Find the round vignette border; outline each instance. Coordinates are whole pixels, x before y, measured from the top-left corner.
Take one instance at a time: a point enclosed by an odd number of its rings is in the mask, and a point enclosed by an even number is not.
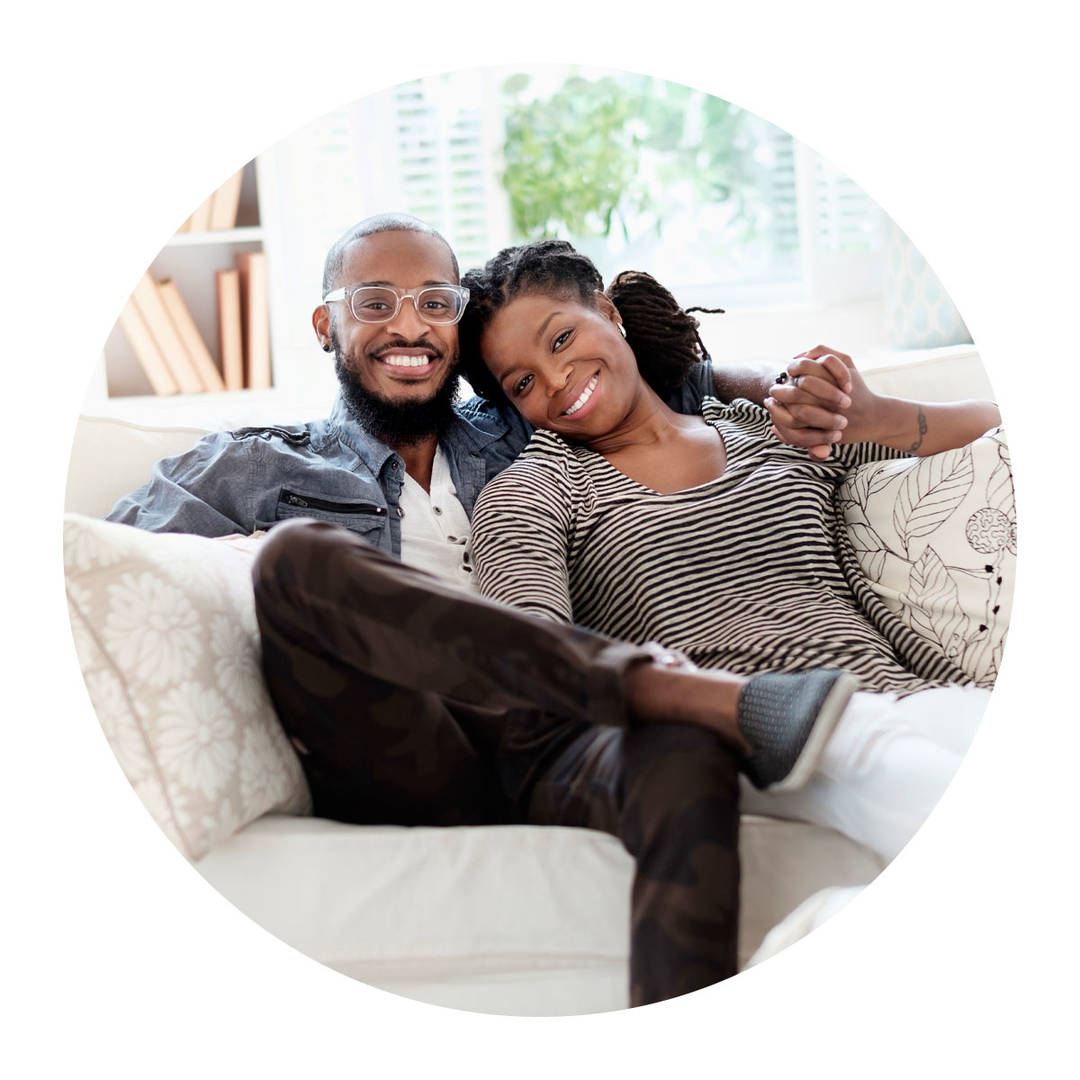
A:
[[[1027,501],[1026,477],[1017,484],[1020,489],[1021,515],[1026,518],[1026,514],[1024,508]],[[1010,669],[1014,662],[1018,642],[1014,640],[1010,642],[1007,653],[1006,670]],[[92,712],[89,708],[89,704],[85,697],[85,692],[77,681],[77,672],[75,677],[76,685],[76,690],[82,692],[82,712],[88,717],[92,718]],[[139,268],[137,259],[133,259],[125,255],[125,262],[126,272],[130,278],[131,274],[137,273]],[[687,75],[683,75],[681,81],[691,82],[713,92],[718,92],[709,85],[708,81],[700,79],[694,79]],[[805,943],[808,952],[815,939],[836,936],[830,932],[830,927],[820,931]],[[750,104],[749,99],[745,99],[748,108],[752,108],[754,112],[759,112],[767,118],[790,130],[795,130],[790,126],[779,121],[767,112],[763,112],[759,109],[755,108]],[[877,191],[872,187],[864,184],[869,190],[871,195],[879,200],[886,209],[892,212],[892,208],[886,198],[879,198]],[[650,67],[644,67],[623,62],[621,63],[614,63],[610,66],[617,66],[626,68],[632,70],[642,70],[649,71]],[[975,308],[967,304],[962,299],[958,299],[958,305],[966,318],[969,313],[969,307],[973,313]],[[996,387],[1002,385],[1002,383],[993,367],[988,362],[987,366],[990,371],[991,377]],[[1025,576],[1026,568],[1023,563],[1024,557],[1024,544],[1025,538],[1023,530],[1021,536],[1021,574]],[[1006,421],[1009,421],[1012,409],[1008,402],[1008,396],[1006,393]],[[983,336],[977,328],[973,327],[977,341],[982,347]],[[925,252],[929,245],[924,246],[917,234],[914,238],[918,247]],[[401,80],[396,77],[383,80],[383,85],[388,85]],[[939,269],[939,261],[932,256],[934,255],[928,255],[931,264]],[[113,780],[105,780],[104,775],[97,777],[97,782],[101,784],[111,783]],[[947,281],[946,286],[955,298],[958,292],[953,290],[951,281]],[[817,148],[822,149],[820,141],[815,142],[812,138],[805,139]],[[396,1007],[392,1007],[387,1010],[380,1008],[376,1009],[379,1013],[390,1012],[397,1012]],[[782,957],[768,966],[770,968],[779,966],[783,959]],[[672,77],[666,72],[656,71],[652,73],[666,77]],[[159,867],[162,873],[171,873],[163,865]],[[365,1001],[365,1008],[370,1006],[374,1007],[375,1003],[370,1001]],[[747,977],[743,975],[734,985],[736,986]],[[71,416],[71,425],[72,429],[74,425],[74,411]],[[763,978],[767,973],[767,969],[763,969],[761,974]],[[224,939],[228,936],[224,933],[219,935],[219,938]],[[225,170],[215,168],[210,171],[221,172]],[[994,695],[994,699],[999,699],[1000,691]],[[208,921],[217,917],[208,914]],[[917,214],[912,214],[912,221],[916,220]],[[66,633],[66,625],[62,626],[62,632]],[[67,651],[70,653],[70,644],[66,644]],[[425,1019],[430,1019],[431,1010],[427,1010],[429,1016]],[[996,711],[992,703],[991,710],[992,713]],[[804,137],[801,132],[797,131],[795,133],[800,135],[800,137]],[[64,650],[64,643],[61,641],[61,650]],[[153,860],[163,864],[165,860]],[[704,997],[708,995],[695,995],[695,997]],[[148,848],[147,855],[152,854]],[[854,917],[854,911],[852,911],[850,916]],[[155,833],[156,827],[151,826]],[[74,663],[73,656],[70,663]],[[323,108],[316,111],[325,111]],[[314,110],[311,115],[317,114]],[[310,960],[305,962],[310,965]],[[418,70],[415,74],[420,74]],[[77,403],[75,411],[77,413]],[[185,870],[190,875],[190,871]],[[847,915],[844,920],[847,921]],[[795,949],[790,951],[794,953]],[[726,996],[730,998],[731,994]],[[675,1009],[670,1011],[674,1013]],[[459,1016],[464,1014],[455,1014]],[[101,345],[98,341],[97,345]],[[147,841],[152,844],[152,841]],[[785,967],[790,966],[785,964]],[[959,275],[957,279],[959,282]],[[108,754],[107,747],[106,754]],[[1034,494],[1034,488],[1032,490]]]
[[[286,135],[286,137],[287,137],[287,136]]]

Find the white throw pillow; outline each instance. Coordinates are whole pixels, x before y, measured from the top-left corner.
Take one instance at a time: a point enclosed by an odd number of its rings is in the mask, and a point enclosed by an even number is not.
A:
[[[965,447],[928,457],[901,459],[864,465],[853,470],[837,493],[856,555],[874,593],[920,637],[935,644],[980,686],[993,686],[1000,663],[1010,617],[1016,562],[1016,515],[1010,460],[1003,429],[998,427]]]
[[[88,691],[107,738],[125,774],[159,825],[188,859],[198,859],[219,842],[266,812],[309,813],[311,799],[299,763],[276,719],[261,674],[251,578],[252,553],[250,540],[217,540],[181,534],[153,534],[131,527],[68,513],[63,529],[68,601],[76,647]]]

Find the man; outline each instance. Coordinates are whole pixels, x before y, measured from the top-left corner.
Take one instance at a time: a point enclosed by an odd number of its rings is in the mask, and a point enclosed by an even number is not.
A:
[[[476,399],[456,403],[457,322],[466,302],[453,253],[440,235],[412,217],[382,216],[361,222],[329,251],[313,327],[323,349],[334,354],[341,395],[327,419],[295,427],[246,429],[207,436],[191,452],[158,464],[148,484],[120,501],[108,518],[155,530],[220,535],[271,528],[255,566],[255,589],[266,680],[282,723],[302,760],[318,814],[346,821],[442,825],[526,820],[597,827],[618,835],[638,862],[632,904],[631,1001],[636,1004],[686,993],[734,973],[738,891],[738,768],[750,769],[761,787],[782,783],[806,764],[804,749],[820,710],[834,715],[844,688],[833,678],[763,677],[750,681],[694,669],[663,649],[629,646],[537,620],[469,596],[468,518],[483,484],[512,461],[531,435],[521,418]],[[684,412],[696,411],[704,393],[764,397],[760,377],[714,376],[702,363],[672,402]],[[763,707],[783,716],[775,746],[757,724]]]

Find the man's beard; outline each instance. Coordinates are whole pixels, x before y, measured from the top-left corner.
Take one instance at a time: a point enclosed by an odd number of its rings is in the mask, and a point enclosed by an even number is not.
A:
[[[459,387],[460,377],[456,370],[451,371],[433,397],[424,401],[393,402],[376,395],[363,386],[359,376],[349,367],[338,346],[334,340],[335,368],[343,401],[355,421],[384,444],[393,447],[414,445],[432,434],[440,435],[454,416],[452,407]]]

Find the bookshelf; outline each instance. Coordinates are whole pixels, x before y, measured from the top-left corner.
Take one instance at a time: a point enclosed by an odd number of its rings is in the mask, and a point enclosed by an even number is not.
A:
[[[216,271],[237,269],[237,256],[263,252],[272,266],[272,242],[267,241],[274,230],[265,228],[265,190],[269,185],[264,166],[256,159],[244,165],[234,227],[202,231],[182,231],[175,234],[157,255],[147,270],[154,281],[172,280],[179,291],[201,338],[219,371],[222,365]],[[136,355],[128,336],[118,321],[109,333],[88,398],[90,403],[139,398],[154,394],[154,389]],[[273,329],[269,327],[271,367],[273,363]],[[187,395],[157,395],[162,398]]]

